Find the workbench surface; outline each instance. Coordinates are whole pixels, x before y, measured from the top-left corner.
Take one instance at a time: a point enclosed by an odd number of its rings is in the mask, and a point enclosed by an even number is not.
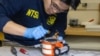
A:
[[[91,50],[93,51],[85,50],[70,50],[69,54],[67,55],[68,54],[64,55],[61,56],[100,56],[100,51],[95,51]],[[10,46],[2,46],[4,47],[0,47],[0,56],[15,56],[11,54],[13,53],[10,52]],[[40,49],[31,48],[26,48],[28,52],[29,51],[30,56],[43,56],[39,50]],[[27,56],[29,55],[25,55],[19,52],[18,53],[18,56]],[[23,48],[21,47],[14,47],[18,50],[16,51],[19,51],[20,48]]]
[[[0,47],[0,56],[14,56],[11,52],[11,46],[2,46],[4,47]],[[30,55],[31,56],[42,56],[41,52],[37,49],[33,48],[24,48],[25,49],[29,52]],[[18,53],[16,54],[19,56],[30,56],[28,55],[26,55],[22,53],[20,51],[19,52],[20,48],[23,48],[23,47],[15,47]]]
[[[15,56],[11,53],[10,49],[11,51],[11,46],[2,46],[4,47],[0,47],[0,56]],[[40,53],[40,49],[32,48],[33,47],[29,48],[30,47],[26,48],[24,47],[28,52],[30,55],[30,56],[39,56],[43,56],[41,52]],[[16,54],[19,56],[29,56],[29,55],[21,54],[23,53],[19,52],[20,48],[23,48],[21,47],[14,47],[16,48],[18,53]],[[67,55],[62,55],[65,56]]]

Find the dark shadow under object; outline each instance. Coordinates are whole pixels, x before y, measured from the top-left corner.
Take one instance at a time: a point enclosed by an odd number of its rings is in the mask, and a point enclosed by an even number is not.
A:
[[[0,41],[0,48],[2,45],[2,41]]]

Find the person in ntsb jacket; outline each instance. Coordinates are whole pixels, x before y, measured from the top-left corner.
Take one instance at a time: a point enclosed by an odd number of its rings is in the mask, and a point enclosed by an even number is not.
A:
[[[67,16],[69,8],[70,7],[71,7],[75,10],[76,10],[80,2],[80,0],[0,0],[0,32],[3,32],[5,37],[5,39],[7,39],[11,41],[15,41],[21,44],[26,46],[30,46],[40,43],[39,40],[42,39],[50,30],[49,36],[52,36],[56,33],[54,32],[59,32],[59,36],[58,37],[59,40],[63,40],[65,34],[64,33],[65,28],[66,30],[67,23],[66,25],[67,21]]]

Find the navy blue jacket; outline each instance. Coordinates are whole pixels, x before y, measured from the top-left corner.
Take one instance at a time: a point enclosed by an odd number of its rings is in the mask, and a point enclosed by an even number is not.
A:
[[[3,28],[6,23],[10,20],[11,20],[26,27],[30,28],[31,27],[35,27],[42,24],[44,28],[49,29],[53,35],[56,31],[59,31],[59,34],[62,36],[64,36],[64,30],[66,29],[66,25],[67,21],[66,23],[67,19],[66,21],[67,17],[66,19],[67,15],[67,11],[66,13],[60,13],[53,15],[49,15],[45,13],[43,4],[43,0],[0,0],[0,30],[1,32]],[[10,36],[12,35],[7,34]]]

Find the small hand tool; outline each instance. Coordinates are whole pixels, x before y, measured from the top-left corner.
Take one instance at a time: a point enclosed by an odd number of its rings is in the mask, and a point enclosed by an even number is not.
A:
[[[30,56],[27,50],[23,48],[19,48],[21,49],[19,51],[24,54]]]
[[[16,56],[17,56],[17,51],[15,47],[13,46],[11,46],[11,53]]]

